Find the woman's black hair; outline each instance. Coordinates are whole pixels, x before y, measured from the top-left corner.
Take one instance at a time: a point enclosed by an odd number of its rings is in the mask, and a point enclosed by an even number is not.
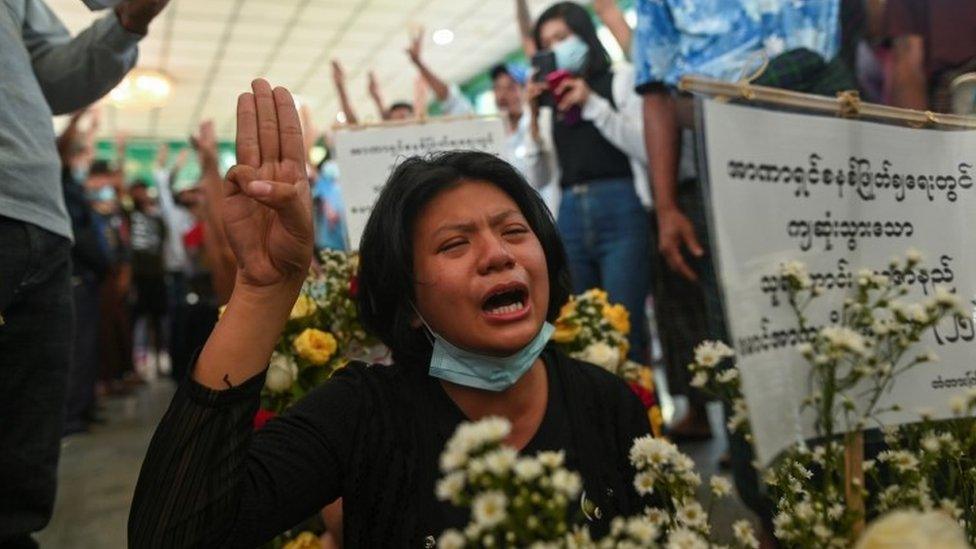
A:
[[[542,43],[541,28],[546,22],[556,19],[562,19],[573,33],[589,46],[586,63],[582,73],[584,77],[594,76],[602,73],[610,68],[611,64],[609,55],[597,36],[596,28],[589,12],[581,6],[573,2],[563,1],[552,5],[540,15],[533,29],[533,36],[537,49],[541,50],[545,49]]]
[[[450,151],[423,157],[410,157],[399,164],[391,174],[373,208],[361,238],[357,304],[361,322],[366,330],[377,337],[392,350],[394,361],[409,363],[427,363],[433,348],[424,330],[411,325],[416,315],[414,308],[413,231],[418,213],[438,194],[464,180],[477,180],[492,183],[513,199],[540,242],[547,261],[550,291],[547,319],[553,321],[570,294],[570,279],[566,255],[551,214],[539,195],[515,168],[492,154],[473,151]]]

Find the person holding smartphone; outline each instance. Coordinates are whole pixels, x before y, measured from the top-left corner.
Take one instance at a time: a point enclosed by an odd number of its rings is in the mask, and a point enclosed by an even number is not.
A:
[[[612,68],[608,54],[598,39],[591,16],[584,8],[571,2],[560,2],[546,9],[537,20],[533,32],[537,54],[532,58],[536,71],[528,89],[534,116],[552,116],[550,136],[558,163],[561,197],[558,209],[558,226],[568,253],[574,293],[594,287],[604,287],[612,301],[622,303],[630,313],[633,326],[629,338],[631,359],[646,363],[648,338],[645,305],[649,287],[649,230],[648,211],[650,204],[640,98],[633,90],[633,71],[627,66]]]

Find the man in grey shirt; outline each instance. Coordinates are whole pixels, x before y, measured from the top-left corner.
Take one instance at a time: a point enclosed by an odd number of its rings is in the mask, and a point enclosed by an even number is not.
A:
[[[30,534],[46,526],[53,508],[60,435],[73,326],[70,275],[71,230],[61,188],[61,172],[51,117],[87,106],[109,92],[137,61],[137,44],[168,0],[128,0],[122,3],[99,0],[85,0],[87,4],[119,4],[110,13],[73,38],[42,0],[0,0],[0,537],[0,547],[35,547]]]

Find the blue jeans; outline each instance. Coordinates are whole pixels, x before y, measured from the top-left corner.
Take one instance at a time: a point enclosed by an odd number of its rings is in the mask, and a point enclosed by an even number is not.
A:
[[[623,304],[630,314],[632,328],[629,336],[630,350],[628,358],[645,364],[649,363],[648,334],[645,306],[649,290],[649,219],[634,189],[633,179],[623,178],[591,182],[564,189],[559,207],[558,226],[568,257],[574,293],[579,293],[594,287],[601,287],[606,291],[611,302]]]

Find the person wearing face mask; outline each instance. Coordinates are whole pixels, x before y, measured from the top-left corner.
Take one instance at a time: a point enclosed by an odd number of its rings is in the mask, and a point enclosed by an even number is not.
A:
[[[565,256],[550,214],[536,193],[513,167],[492,154],[462,151],[405,159],[394,169],[374,207],[361,240],[358,306],[363,325],[392,349],[392,366],[351,363],[256,433],[250,423],[258,407],[268,361],[308,270],[314,238],[310,196],[298,121],[289,92],[258,79],[238,101],[238,165],[230,171],[223,219],[239,268],[230,302],[153,437],[138,481],[129,518],[128,542],[140,548],[168,545],[250,547],[259,545],[341,497],[343,502],[344,547],[431,546],[443,530],[467,524],[467,512],[435,497],[439,455],[459,423],[499,415],[513,425],[507,444],[524,451],[564,450],[568,467],[580,472],[588,499],[602,510],[590,528],[605,533],[613,517],[640,511],[644,507],[634,488],[627,455],[633,439],[651,431],[642,405],[621,379],[595,366],[570,359],[548,343],[553,321],[570,293]]]
[[[633,90],[633,72],[629,66],[611,67],[609,57],[599,40],[591,16],[583,7],[571,2],[560,2],[548,8],[539,16],[533,31],[536,50],[553,52],[558,73],[540,75],[529,85],[528,93],[537,117],[551,117],[551,137],[558,163],[561,197],[558,209],[559,230],[567,249],[575,293],[595,287],[604,287],[612,301],[622,303],[629,311],[634,327],[629,337],[631,359],[643,363],[649,360],[647,323],[645,313],[649,276],[648,208],[651,202],[643,142],[640,98]],[[537,109],[540,98],[553,106]]]

